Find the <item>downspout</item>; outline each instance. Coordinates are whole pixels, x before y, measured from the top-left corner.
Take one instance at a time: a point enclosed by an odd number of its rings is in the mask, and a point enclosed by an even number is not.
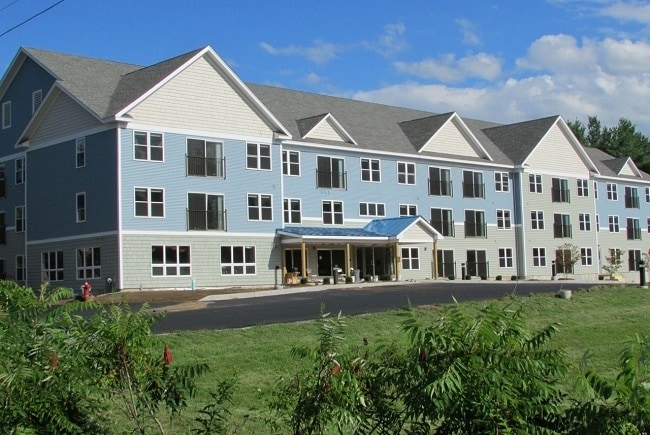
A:
[[[528,276],[527,271],[526,237],[526,222],[524,214],[523,177],[523,171],[514,172],[518,175],[519,201],[513,194],[514,205],[519,215],[520,234],[519,239],[519,244],[515,239],[515,246],[520,247],[520,252],[518,252],[518,276],[524,277]],[[518,233],[515,230],[515,235]]]
[[[25,270],[24,278],[26,286],[29,286],[28,278],[29,274],[28,263],[28,238],[28,227],[27,210],[28,212],[27,201],[28,175],[27,170],[28,166],[27,151],[23,154],[25,155],[24,159],[25,159],[23,170],[24,193],[23,220],[24,224],[23,225],[24,249],[23,266]],[[14,225],[15,223],[15,206],[14,208]],[[14,270],[15,268],[15,258],[14,256]],[[5,183],[7,183],[6,176],[5,178]],[[15,173],[14,175],[14,184],[15,182]],[[40,259],[37,260],[41,261]]]
[[[117,208],[117,245],[117,254],[118,274],[116,286],[116,290],[122,290],[124,281],[123,278],[123,231],[122,224],[123,226],[122,215],[122,172],[121,155],[122,157],[121,148],[122,144],[121,137],[121,129],[118,125],[116,129],[117,139],[117,201],[118,199]]]
[[[597,274],[600,275],[601,273],[601,251],[599,242],[600,222],[596,196],[597,194],[597,183],[595,180],[591,180],[594,193],[593,192],[594,210],[595,211],[594,222],[596,227],[595,229],[596,245],[597,253],[596,251],[597,259]],[[598,216],[598,219],[595,218]]]

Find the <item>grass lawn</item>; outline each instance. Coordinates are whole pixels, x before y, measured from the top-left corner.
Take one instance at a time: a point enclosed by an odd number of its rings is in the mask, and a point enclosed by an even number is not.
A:
[[[263,326],[234,330],[181,332],[159,336],[173,351],[174,363],[193,362],[207,362],[212,370],[201,380],[201,391],[184,413],[171,424],[167,423],[168,433],[188,433],[197,410],[209,402],[208,392],[215,389],[220,380],[236,377],[237,381],[231,412],[236,426],[232,432],[242,434],[266,434],[269,430],[263,419],[266,413],[266,400],[270,397],[278,378],[293,373],[299,362],[289,354],[292,347],[305,345],[313,348],[318,345],[319,329],[317,322]],[[595,287],[588,290],[574,291],[572,299],[566,300],[549,295],[500,299],[499,304],[523,304],[527,313],[528,325],[531,330],[537,330],[555,322],[559,323],[560,332],[552,339],[552,345],[566,349],[569,363],[576,372],[585,351],[591,352],[590,366],[600,373],[613,379],[617,375],[616,363],[619,352],[637,333],[650,335],[650,323],[647,319],[650,302],[650,290],[631,287]],[[371,348],[380,344],[406,343],[406,336],[399,330],[403,312],[394,311],[385,313],[350,317],[346,319],[346,342],[349,349],[363,349],[363,339],[367,338]],[[417,314],[426,325],[439,315],[442,306],[429,306],[416,309]],[[466,303],[471,310],[485,306],[486,302]]]

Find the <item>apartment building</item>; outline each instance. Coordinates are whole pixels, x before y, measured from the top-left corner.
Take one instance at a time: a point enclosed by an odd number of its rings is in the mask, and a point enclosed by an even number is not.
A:
[[[246,83],[208,46],[150,66],[140,66],[21,47],[0,83],[2,126],[0,133],[0,216],[4,229],[0,243],[0,273],[34,288],[43,282],[76,288],[87,280],[97,290],[139,288],[190,288],[274,284],[290,273],[316,280],[339,272],[351,276],[388,277],[399,280],[446,279],[451,276],[550,278],[559,247],[566,242],[578,247],[582,259],[570,270],[556,270],[577,277],[596,277],[612,249],[625,257],[624,276],[633,280],[650,228],[650,176],[640,171],[630,159],[616,159],[599,150],[582,147],[560,115],[508,125],[463,118],[458,112],[440,114]]]

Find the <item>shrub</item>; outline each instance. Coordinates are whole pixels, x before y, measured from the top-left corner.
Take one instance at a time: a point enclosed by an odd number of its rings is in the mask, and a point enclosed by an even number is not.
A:
[[[480,278],[482,280],[487,280],[487,275],[481,275]]]
[[[518,279],[517,275],[512,275],[510,279],[512,281],[517,281]]]
[[[303,285],[308,283],[309,281],[310,280],[306,277],[301,277],[300,282],[300,284],[304,284]]]
[[[330,284],[330,279],[329,277],[325,277],[323,280],[323,284],[326,285]]]
[[[468,275],[465,276],[465,280],[471,280],[472,276],[468,274]]]
[[[372,276],[368,274],[364,276],[364,281],[367,282],[372,282]]]
[[[449,281],[450,280],[455,280],[455,275],[452,274],[447,277]]]
[[[348,284],[353,282],[353,278],[350,276],[346,276],[345,279],[345,283]]]
[[[501,276],[503,275],[498,275],[495,277],[496,281],[501,281],[503,277]]]

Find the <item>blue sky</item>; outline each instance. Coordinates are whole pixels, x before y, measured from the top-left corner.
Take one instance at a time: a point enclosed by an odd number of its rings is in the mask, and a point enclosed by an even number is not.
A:
[[[650,2],[626,0],[456,0],[368,1],[358,0],[299,1],[141,0],[65,0],[48,11],[0,37],[0,70],[6,70],[21,45],[142,65],[148,65],[210,44],[244,81],[427,110],[440,113],[456,111],[463,117],[507,123],[554,115],[585,122],[588,115],[596,115],[605,125],[614,126],[620,117],[629,118],[643,134],[650,135]],[[0,0],[0,34],[54,4],[59,0]]]

